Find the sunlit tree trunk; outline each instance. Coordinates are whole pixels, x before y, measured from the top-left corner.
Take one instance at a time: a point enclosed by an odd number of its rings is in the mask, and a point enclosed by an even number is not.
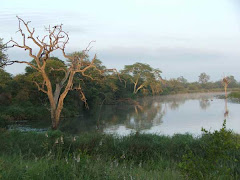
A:
[[[228,86],[230,83],[231,82],[228,77],[224,77],[222,80],[222,84],[224,87],[225,94],[225,98],[227,98],[228,94],[227,96],[227,90]]]
[[[40,84],[39,82],[33,81],[37,86],[39,91],[41,91],[46,94],[49,100],[52,124],[52,129],[56,129],[59,127],[61,114],[64,104],[64,100],[70,90],[78,90],[82,97],[80,99],[86,103],[86,98],[84,94],[80,85],[73,87],[73,81],[75,73],[79,73],[84,76],[93,80],[92,74],[85,74],[86,71],[90,69],[94,69],[101,74],[105,72],[116,71],[116,69],[110,69],[102,70],[98,69],[94,63],[96,58],[96,54],[91,62],[84,62],[84,58],[87,56],[84,54],[90,50],[91,41],[87,47],[80,56],[76,55],[70,56],[65,54],[65,47],[69,40],[69,36],[66,32],[62,30],[62,25],[46,28],[46,34],[41,40],[38,36],[34,37],[35,29],[29,29],[29,22],[25,22],[22,18],[17,17],[19,22],[18,33],[19,31],[23,39],[22,44],[18,43],[12,39],[7,43],[13,43],[12,47],[17,47],[29,52],[29,56],[34,59],[36,63],[35,65],[29,62],[25,61],[10,61],[5,65],[10,65],[14,63],[24,63],[32,67],[37,72],[42,76],[43,82]],[[61,50],[65,58],[67,58],[70,62],[69,66],[65,68],[53,69],[50,70],[57,71],[64,71],[65,75],[60,83],[54,84],[55,90],[53,93],[53,85],[48,76],[46,72],[46,64],[49,58],[50,54],[57,49]],[[33,53],[33,48],[26,44],[29,39],[35,45],[39,48],[37,54]],[[22,26],[24,27],[25,31],[23,30]]]

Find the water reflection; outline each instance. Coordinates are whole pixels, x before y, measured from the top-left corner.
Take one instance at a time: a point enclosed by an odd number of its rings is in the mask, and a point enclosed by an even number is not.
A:
[[[170,103],[169,107],[171,108],[169,109],[176,110],[179,108],[180,103],[179,103],[175,101],[171,102],[173,103]]]
[[[162,127],[161,124],[164,123],[162,119],[167,119],[170,117],[164,117],[171,115],[175,111],[179,114],[173,118],[181,120],[183,114],[186,115],[186,112],[182,112],[178,109],[181,107],[184,107],[185,103],[190,101],[191,103],[199,102],[200,108],[206,111],[210,106],[213,100],[214,96],[219,94],[207,93],[209,94],[186,94],[166,96],[150,98],[145,98],[138,100],[143,107],[140,113],[135,113],[133,112],[129,114],[124,124],[119,123],[114,125],[108,125],[104,130],[105,134],[106,133],[129,134],[131,132],[138,132],[138,131],[150,133],[158,133],[158,132],[162,133],[163,131],[158,130]],[[194,118],[190,116],[195,110],[189,113],[189,117],[186,117],[189,119]],[[197,128],[201,129],[201,125]],[[153,129],[157,127],[159,127],[159,129]],[[189,108],[190,112],[191,106],[191,104]],[[169,112],[167,111],[169,107]],[[196,107],[195,105],[192,107]]]
[[[224,118],[227,118],[229,114],[229,112],[227,102],[227,98],[225,98],[225,107]]]
[[[152,126],[161,124],[164,114],[165,110],[164,112],[163,104],[159,102],[153,102],[153,100],[143,101],[137,105],[106,105],[102,107],[100,112],[92,113],[84,113],[81,117],[77,118],[69,119],[63,121],[60,127],[62,131],[66,131],[72,133],[76,133],[86,131],[97,131],[104,132],[109,130],[112,131],[117,131],[118,128],[122,128],[127,129],[133,132],[151,128]]]
[[[159,134],[172,135],[175,133],[191,133],[197,135],[201,134],[201,127],[212,130],[221,128],[224,117],[228,118],[227,125],[228,128],[232,128],[236,132],[240,132],[240,123],[239,119],[240,115],[240,104],[229,103],[225,100],[214,97],[223,93],[199,93],[197,94],[186,94],[166,96],[141,98],[136,101],[139,103],[124,103],[116,105],[105,105],[94,108],[94,111],[90,111],[77,118],[65,119],[61,125],[61,130],[64,131],[75,134],[83,132],[96,131],[113,134],[126,135],[137,132]],[[231,109],[231,117],[228,117],[229,112],[228,108]],[[223,111],[223,106],[225,110]]]
[[[206,110],[210,105],[210,103],[209,99],[203,98],[199,100],[199,104],[202,110]]]
[[[136,112],[137,111],[129,113],[129,115],[126,120],[124,124],[126,125],[126,128],[132,129],[136,131],[139,131],[144,129],[148,129],[152,127],[154,125],[158,125],[162,123],[162,119],[164,115],[164,111],[161,103],[159,102],[146,101],[148,102],[147,104],[146,102],[140,107],[142,107],[141,110],[142,111]]]
[[[162,103],[160,102],[154,102],[154,99],[145,99],[140,101],[138,106],[129,105],[127,106],[117,106],[118,111],[113,115],[111,121],[107,121],[110,120],[104,116],[100,117],[102,122],[107,122],[104,128],[104,132],[113,133],[123,128],[130,132],[139,132],[142,130],[149,129],[153,126],[158,125],[162,123],[162,119],[165,113],[166,112]],[[124,119],[123,117],[119,118],[120,113],[125,115]]]

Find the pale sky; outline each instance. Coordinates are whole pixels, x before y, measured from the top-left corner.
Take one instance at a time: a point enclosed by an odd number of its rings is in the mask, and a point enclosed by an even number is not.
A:
[[[137,62],[148,63],[153,67],[161,69],[163,72],[162,76],[168,79],[183,76],[190,81],[197,81],[200,73],[205,72],[211,76],[211,80],[218,80],[224,75],[234,75],[237,80],[240,80],[240,0],[89,0],[85,1],[81,0],[70,0],[66,1],[58,0],[43,0],[39,1],[27,0],[1,0],[0,17],[0,36],[7,42],[12,36],[16,41],[21,42],[20,35],[15,33],[18,27],[17,15],[27,21],[31,21],[31,26],[36,28],[36,35],[44,35],[44,26],[62,24],[64,29],[69,32],[70,37],[70,41],[66,48],[66,52],[80,51],[87,46],[91,40],[97,40],[91,53],[96,53],[100,60],[109,68],[113,68],[122,69],[125,65]],[[15,48],[8,50],[9,57],[13,60],[31,60],[24,51]],[[24,72],[24,65],[14,65],[5,69],[9,72],[15,74]],[[60,52],[53,54],[62,58]]]

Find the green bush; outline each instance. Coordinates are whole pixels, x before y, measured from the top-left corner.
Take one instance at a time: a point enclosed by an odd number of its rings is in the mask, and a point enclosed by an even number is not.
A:
[[[38,120],[49,119],[50,117],[50,113],[45,106],[35,106],[31,105],[29,106],[25,106],[11,105],[13,106],[1,107],[0,117],[1,115],[3,119],[7,120],[7,122],[13,121],[24,120]]]
[[[0,128],[5,128],[7,126],[7,122],[5,118],[0,115]]]
[[[14,120],[21,120],[26,118],[24,114],[25,114],[24,111],[25,110],[21,107],[17,106],[11,106],[5,111],[5,115],[6,114],[12,117],[13,117]]]
[[[232,92],[227,96],[231,98],[236,98],[240,99],[240,92]]]
[[[240,168],[239,164],[240,158],[239,153],[239,144],[231,131],[226,129],[226,120],[225,120],[222,127],[219,131],[215,131],[212,133],[202,128],[203,135],[201,139],[202,139],[202,143],[199,150],[189,149],[188,153],[183,156],[182,161],[178,164],[181,170],[188,178],[193,179],[215,179],[215,178],[219,179],[219,177],[229,179],[239,177],[239,168]]]

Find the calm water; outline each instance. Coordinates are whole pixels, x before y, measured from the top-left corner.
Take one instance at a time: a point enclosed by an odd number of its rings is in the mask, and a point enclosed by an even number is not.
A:
[[[196,94],[172,95],[166,96],[145,98],[138,100],[139,104],[138,106],[132,105],[107,105],[95,108],[95,112],[89,112],[77,118],[66,119],[62,121],[61,130],[76,134],[85,131],[100,131],[107,134],[127,135],[136,132],[157,134],[172,135],[176,133],[190,133],[196,135],[201,135],[201,126],[208,130],[217,130],[221,128],[224,119],[227,119],[227,128],[232,129],[235,133],[240,133],[240,104],[230,102],[226,103],[224,99],[219,99],[215,96],[223,93],[198,93]],[[41,125],[45,128],[50,126],[50,124]],[[36,128],[35,125],[30,125],[31,128]]]

